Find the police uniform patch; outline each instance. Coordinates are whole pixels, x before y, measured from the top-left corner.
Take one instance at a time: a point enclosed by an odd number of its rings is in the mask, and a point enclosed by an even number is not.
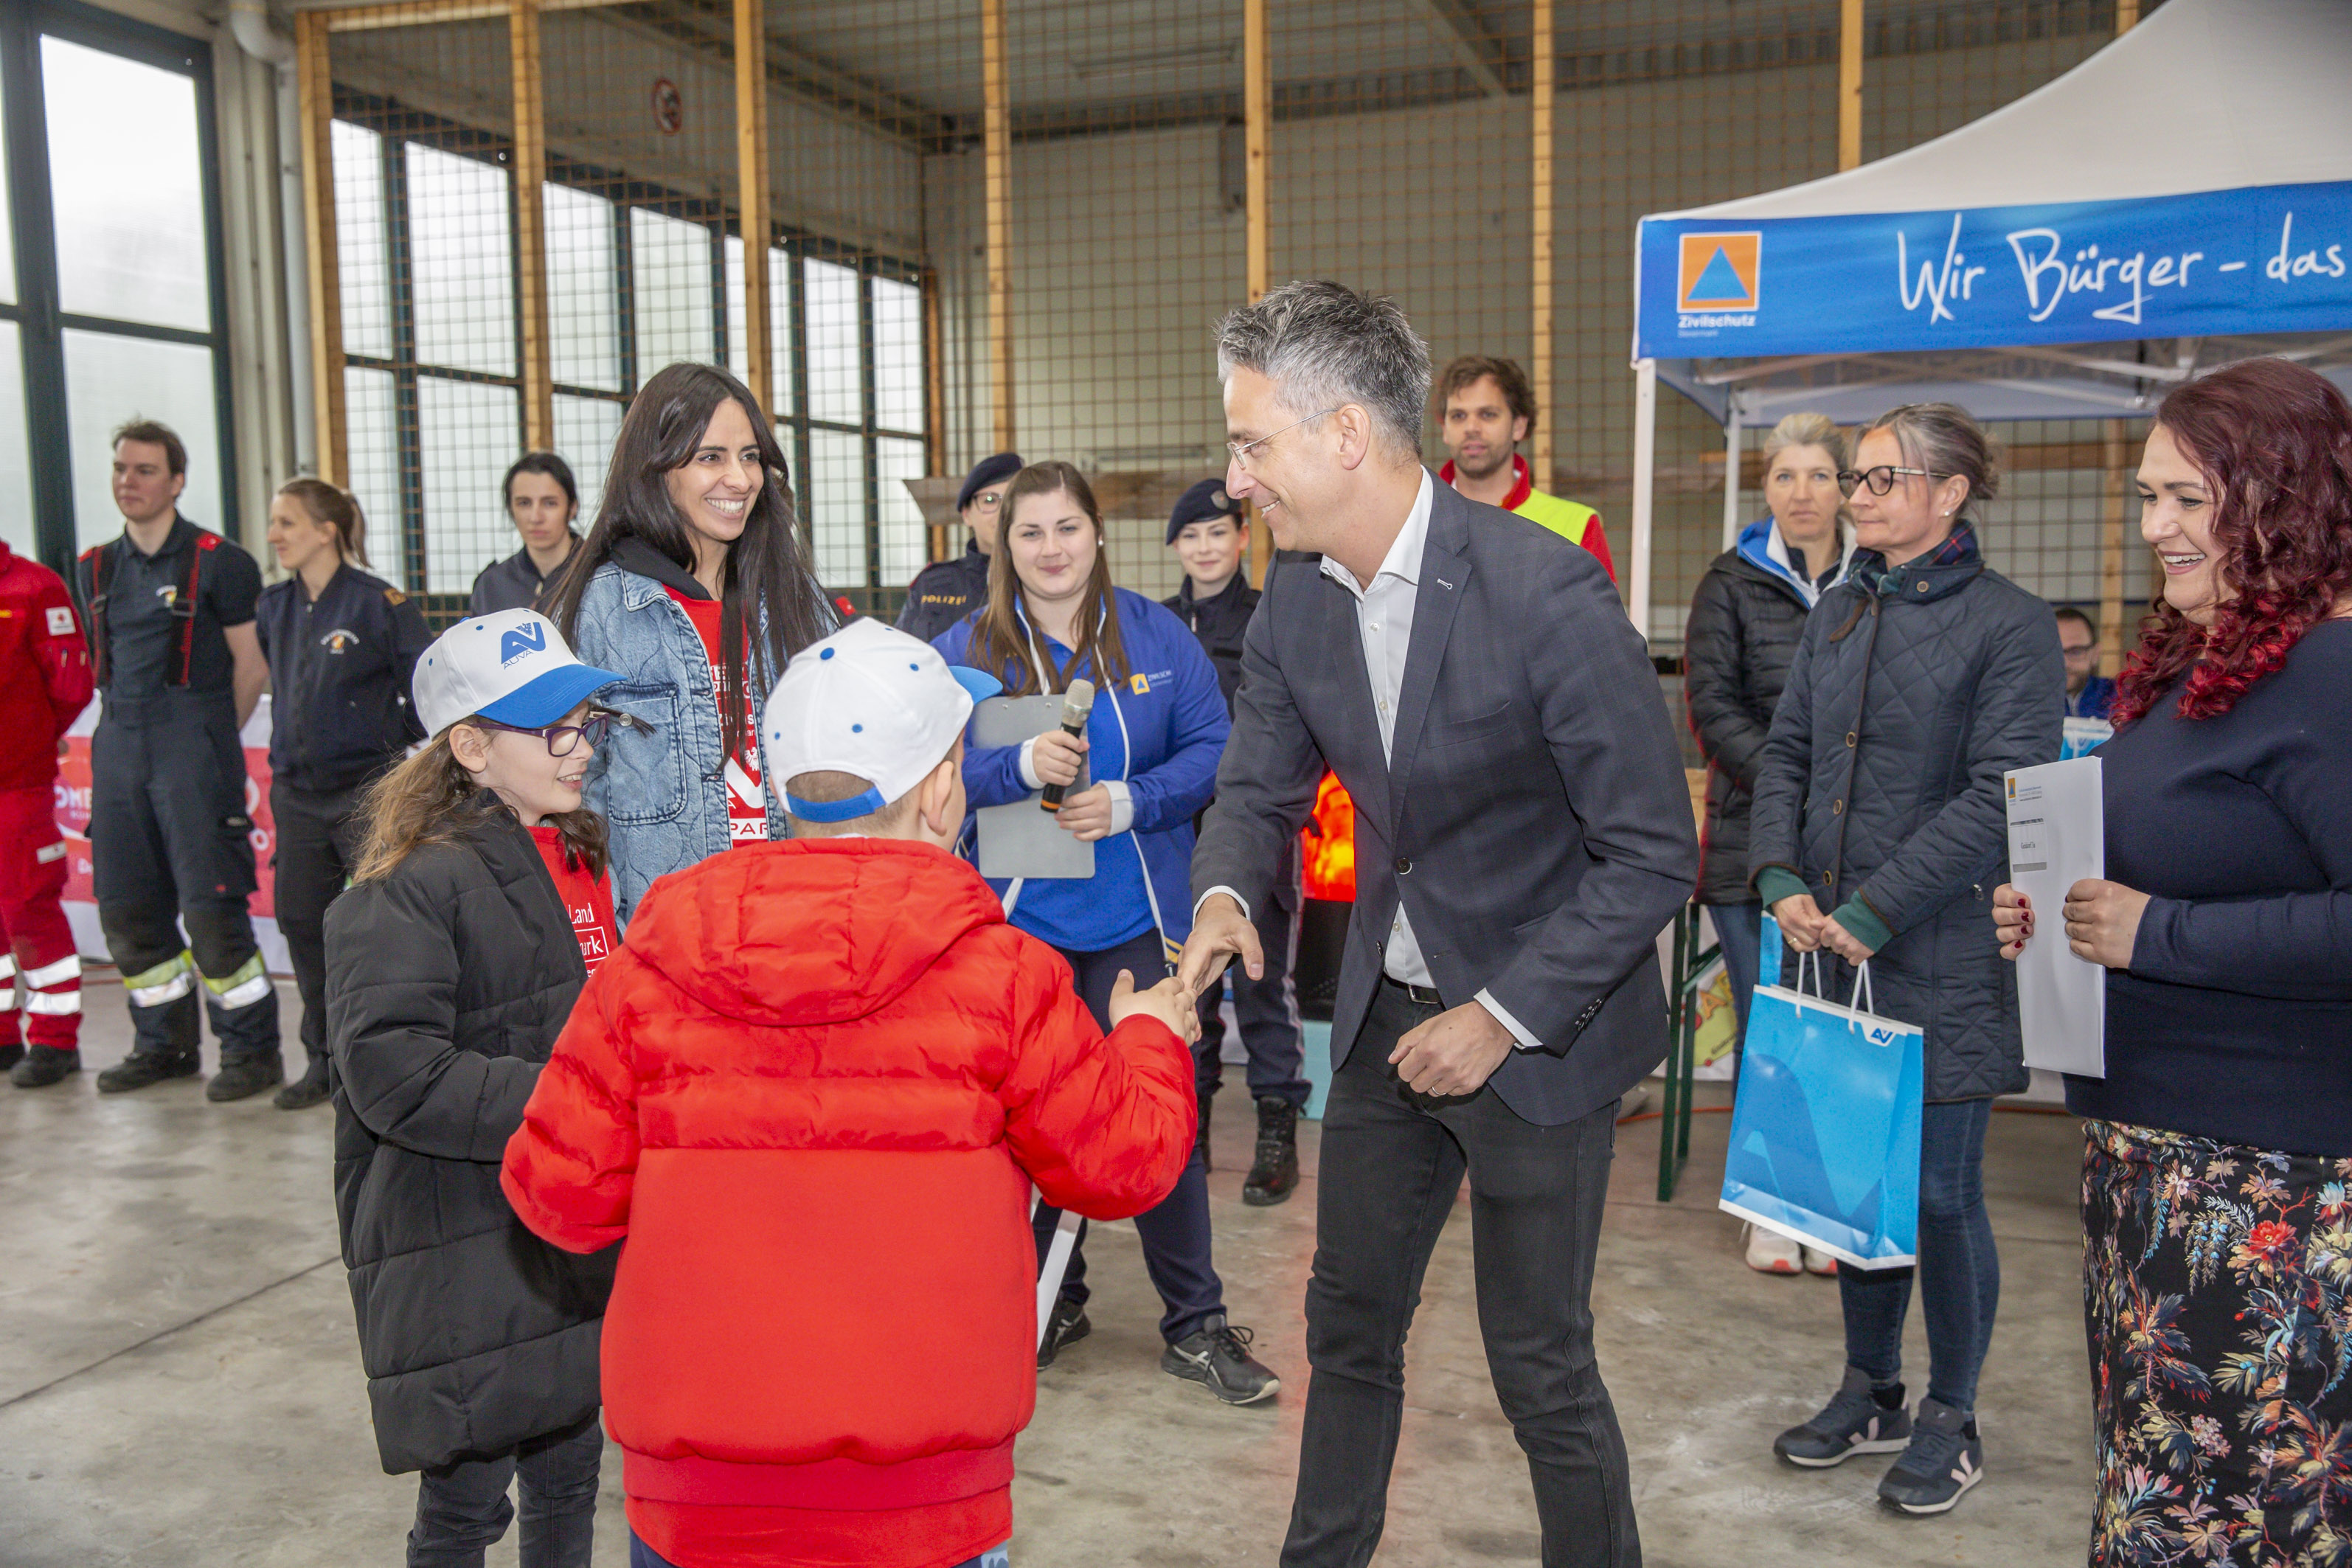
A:
[[[394,587],[387,587],[384,591],[384,596],[388,604],[396,606],[406,602],[408,596],[402,591]]]

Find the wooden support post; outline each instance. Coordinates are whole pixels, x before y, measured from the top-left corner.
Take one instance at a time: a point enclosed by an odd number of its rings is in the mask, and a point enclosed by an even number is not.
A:
[[[2126,553],[2126,465],[2129,456],[2125,420],[2110,419],[2102,423],[2104,462],[2102,490],[2099,636],[2101,668],[2110,678],[2121,668],[2124,651],[2124,584]]]
[[[937,272],[927,269],[921,278],[920,293],[924,350],[926,410],[925,427],[925,473],[939,476],[946,472],[947,387],[943,312],[940,282]],[[946,560],[961,543],[950,536],[959,531],[936,523],[928,526],[927,562]]]
[[[2131,29],[2138,22],[2140,8],[2139,0],[2116,0],[2116,30],[2118,37]]]
[[[305,229],[318,477],[338,485],[348,481],[347,426],[331,143],[332,100],[327,13],[305,10],[295,14],[300,142],[304,186],[303,221]]]
[[[1553,488],[1555,388],[1553,384],[1554,136],[1556,50],[1553,0],[1533,0],[1533,70],[1530,110],[1531,155],[1531,335],[1529,369],[1538,411],[1530,435],[1529,463],[1534,483],[1542,489]]]
[[[995,449],[1009,452],[1015,445],[1010,242],[1009,137],[1005,51],[1005,0],[982,0],[984,105],[983,109],[984,205],[991,393]]]
[[[737,160],[739,179],[739,218],[743,247],[744,381],[772,418],[774,397],[769,252],[771,239],[767,78],[765,54],[764,0],[733,0]]]
[[[540,0],[515,0],[509,16],[513,100],[514,138],[512,173],[517,221],[521,387],[524,444],[529,450],[552,450],[556,445],[553,421],[551,327],[545,217],[546,145],[541,68]]]
[[[1268,52],[1268,0],[1244,0],[1244,28],[1245,184],[1245,291],[1250,303],[1261,300],[1270,287],[1268,255],[1271,83]],[[1255,504],[1249,507],[1249,575],[1252,584],[1262,587],[1274,553],[1271,533]]]
[[[1864,44],[1864,0],[1842,0],[1839,63],[1838,110],[1838,166],[1841,171],[1854,168],[1861,163]]]

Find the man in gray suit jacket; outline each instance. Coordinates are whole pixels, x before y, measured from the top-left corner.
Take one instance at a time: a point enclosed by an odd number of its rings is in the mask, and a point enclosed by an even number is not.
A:
[[[1396,306],[1327,282],[1292,282],[1228,316],[1219,331],[1234,496],[1255,500],[1282,549],[1321,552],[1321,563],[1278,565],[1247,633],[1234,725],[1192,868],[1197,918],[1181,968],[1202,985],[1236,956],[1255,974],[1263,959],[1251,921],[1328,763],[1356,801],[1358,887],[1333,1022],[1334,1077],[1322,1132],[1317,1248],[1307,1303],[1311,1375],[1286,1563],[1360,1567],[1377,1546],[1402,1407],[1402,1349],[1425,1264],[1467,1171],[1481,1324],[1499,1400],[1528,1457],[1548,1564],[1631,1565],[1641,1560],[1622,1441],[1592,1353],[1590,1295],[1618,1101],[1665,1053],[1666,1013],[1654,940],[1694,889],[1697,852],[1685,776],[1652,666],[1596,559],[1538,526],[1434,484],[1418,458],[1428,352]]]

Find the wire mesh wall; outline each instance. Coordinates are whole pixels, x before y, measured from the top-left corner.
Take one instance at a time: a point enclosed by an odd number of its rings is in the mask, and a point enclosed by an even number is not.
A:
[[[1444,361],[1468,353],[1535,366],[1551,453],[1531,481],[1596,508],[1623,574],[1633,458],[1630,247],[1638,217],[1819,177],[1838,166],[1841,0],[1581,0],[1552,5],[1550,372],[1534,341],[1538,7],[1529,0],[1280,0],[1265,7],[1266,199],[1251,212],[1248,0],[1164,6],[1129,0],[814,0],[767,14],[762,33],[768,155],[769,400],[827,587],[885,614],[926,558],[962,548],[951,495],[963,468],[1007,439],[1028,458],[1068,458],[1096,476],[1118,581],[1156,596],[1180,580],[1161,528],[1174,495],[1223,463],[1210,328],[1244,292],[1253,242],[1273,279],[1323,275],[1397,296]],[[497,483],[529,431],[529,329],[513,178],[516,104],[508,20],[428,21],[332,35],[333,159],[349,479],[375,520],[380,559],[445,608],[486,563],[516,548]],[[543,15],[544,239],[552,445],[572,462],[592,514],[620,413],[653,369],[682,357],[747,365],[732,9],[721,0],[643,0]],[[2113,0],[1870,0],[1864,30],[1863,156],[1880,157],[1950,130],[2059,75],[2114,36]],[[2116,432],[2095,422],[2010,429],[2016,478],[1987,529],[1994,564],[2054,601],[2095,601]],[[1691,590],[1734,520],[1758,515],[1755,439],[1727,509],[1723,432],[1695,408],[1668,398],[1660,423],[1650,635],[1670,660]],[[1002,38],[1002,135],[991,150],[989,38]],[[992,163],[1006,195],[992,254],[987,189]],[[1433,418],[1425,455],[1450,456]]]

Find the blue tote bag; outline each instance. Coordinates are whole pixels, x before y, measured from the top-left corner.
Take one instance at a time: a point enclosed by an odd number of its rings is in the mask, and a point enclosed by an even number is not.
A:
[[[1818,955],[1801,956],[1796,986],[1759,985],[1752,994],[1720,1207],[1864,1270],[1912,1264],[1915,1257],[1924,1077],[1922,1030],[1869,1011],[1868,964],[1861,965],[1849,1005],[1838,1005],[1821,995]],[[1766,919],[1763,973],[1776,973],[1780,944],[1777,923]]]

